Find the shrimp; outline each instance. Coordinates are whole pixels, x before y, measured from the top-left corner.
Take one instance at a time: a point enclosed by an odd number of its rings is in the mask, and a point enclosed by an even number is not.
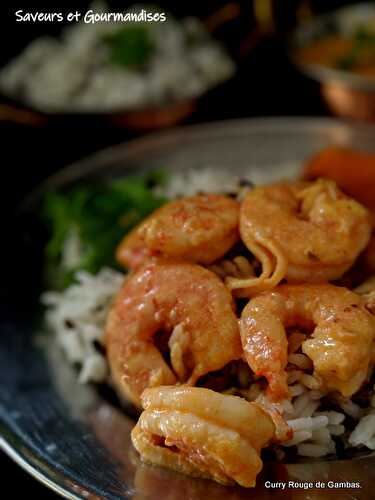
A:
[[[241,358],[242,352],[237,319],[234,312],[234,304],[230,293],[221,280],[212,272],[196,264],[159,259],[150,261],[126,280],[111,309],[107,320],[105,341],[109,363],[113,380],[120,394],[131,400],[135,405],[140,406],[140,396],[144,388],[185,382],[189,385],[194,385],[199,377],[222,368],[230,361]],[[172,332],[168,342],[171,369],[154,343],[157,334],[164,331],[168,334]]]
[[[273,438],[275,429],[273,422],[266,412],[256,403],[250,403],[239,397],[220,394],[208,389],[188,387],[161,387],[145,390],[142,396],[143,412],[131,435],[133,444],[144,461],[163,466],[180,472],[198,477],[211,478],[223,484],[239,484],[246,487],[254,486],[256,477],[262,467],[259,451]]]
[[[366,247],[371,235],[371,222],[369,212],[359,203],[343,194],[332,181],[320,180],[310,183],[281,183],[257,188],[248,193],[242,205],[240,215],[240,234],[245,244],[256,256],[260,255],[263,271],[261,277],[244,280],[232,277],[225,279],[231,290],[242,289],[242,294],[248,296],[275,287],[284,277],[289,281],[299,281],[316,282],[333,280],[340,277],[350,268],[361,251]]]
[[[313,330],[311,336],[302,342],[302,350],[313,362],[314,376],[324,390],[340,391],[344,396],[350,396],[360,388],[367,375],[371,359],[371,346],[375,331],[375,320],[362,304],[361,299],[358,295],[346,289],[329,284],[303,284],[299,285],[280,285],[272,291],[262,293],[250,301],[243,310],[240,321],[240,331],[245,357],[249,365],[258,376],[265,376],[268,381],[268,394],[273,401],[289,398],[286,369],[288,354],[288,342],[286,329],[292,327]]]
[[[238,202],[223,195],[211,194],[203,194],[189,197],[167,203],[152,214],[122,240],[116,251],[116,258],[122,266],[137,269],[148,257],[162,255],[168,257],[181,259],[202,264],[210,264],[227,253],[227,251],[239,240],[238,222],[239,218],[239,206]]]

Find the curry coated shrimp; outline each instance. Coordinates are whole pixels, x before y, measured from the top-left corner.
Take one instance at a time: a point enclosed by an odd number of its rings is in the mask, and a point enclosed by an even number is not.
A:
[[[375,319],[364,307],[358,295],[346,289],[329,284],[302,284],[300,285],[280,285],[271,291],[260,294],[249,302],[242,312],[240,323],[240,333],[245,357],[249,365],[257,375],[266,377],[269,385],[268,392],[272,400],[279,400],[289,397],[286,375],[288,349],[287,328],[296,327],[313,330],[311,336],[302,343],[302,351],[313,361],[314,375],[323,390],[340,392],[345,396],[350,396],[358,390],[366,378],[371,360],[371,347],[375,332]]]
[[[239,238],[238,222],[239,218],[239,206],[238,202],[223,195],[213,194],[202,194],[170,202],[159,208],[122,240],[116,252],[116,257],[121,265],[134,269],[140,266],[148,257],[161,255],[173,258],[180,258],[192,262],[203,264],[209,264],[221,257],[234,245]]]
[[[260,277],[247,279],[227,278],[227,284],[233,290],[242,290],[242,294],[250,296],[260,291],[273,288],[284,278],[290,281],[320,282],[333,280],[342,276],[352,265],[357,257],[369,241],[371,233],[371,218],[368,210],[356,201],[343,194],[332,181],[322,179],[311,183],[280,183],[257,188],[249,192],[242,204],[240,214],[240,233],[243,241],[249,249],[261,262],[263,269]]]
[[[232,484],[236,482],[245,487],[254,486],[256,477],[262,467],[259,451],[273,438],[275,429],[272,421],[268,414],[256,403],[250,403],[239,397],[220,394],[208,389],[191,387],[161,387],[145,390],[142,395],[142,403],[144,411],[132,432],[132,441],[143,460],[194,476],[210,478],[224,484]]]
[[[107,320],[105,341],[112,378],[119,392],[136,405],[140,406],[140,396],[145,388],[182,382],[192,385],[203,375],[221,369],[229,362],[241,358],[242,352],[237,319],[234,312],[234,304],[230,293],[221,280],[212,272],[196,264],[158,259],[150,261],[126,280],[111,309]],[[171,333],[168,343],[170,354],[170,368],[154,343],[156,334],[162,332]]]

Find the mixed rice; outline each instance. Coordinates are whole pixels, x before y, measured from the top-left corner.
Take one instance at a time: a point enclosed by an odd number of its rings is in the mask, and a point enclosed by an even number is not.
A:
[[[326,395],[318,389],[318,385],[312,374],[312,361],[300,351],[302,340],[297,334],[290,346],[287,370],[291,401],[284,401],[279,408],[288,425],[293,431],[293,437],[274,448],[277,458],[287,460],[296,456],[311,457],[345,456],[348,450],[358,449],[364,451],[375,450],[375,388],[372,382],[350,399],[337,394]],[[104,268],[95,276],[85,272],[77,272],[76,282],[62,292],[47,292],[42,295],[42,302],[47,307],[46,320],[48,325],[54,333],[69,362],[78,365],[80,369],[78,378],[81,383],[108,383],[109,370],[102,346],[105,320],[113,299],[123,282],[124,274],[113,269]],[[233,176],[222,173],[218,175],[215,169],[208,168],[198,171],[192,171],[174,175],[164,189],[164,194],[171,199],[183,194],[193,194],[200,191],[218,191],[234,193],[241,197],[241,190],[248,189],[250,183],[239,180],[233,182]],[[238,372],[238,386],[226,389],[226,393],[240,395],[250,401],[264,402],[265,387],[262,380],[253,379],[249,386],[249,372],[245,370],[242,375]],[[229,273],[241,273],[241,265],[248,273],[251,263],[226,261],[211,269],[222,277]],[[373,287],[366,286],[358,289],[358,293],[368,293]],[[287,165],[283,171],[287,175],[290,169]]]

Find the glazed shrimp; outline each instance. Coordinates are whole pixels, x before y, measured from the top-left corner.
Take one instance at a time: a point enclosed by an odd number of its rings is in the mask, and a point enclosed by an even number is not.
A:
[[[314,375],[323,390],[338,390],[345,396],[350,396],[360,388],[367,375],[371,356],[371,346],[375,331],[375,321],[369,312],[364,308],[358,295],[346,289],[328,284],[303,284],[299,285],[280,285],[272,291],[262,293],[249,302],[242,312],[240,323],[240,331],[245,357],[249,365],[257,375],[266,377],[269,383],[268,394],[274,401],[289,397],[286,375],[286,370],[288,351],[287,328],[296,327],[313,330],[311,336],[302,343],[302,351],[313,361]]]
[[[202,194],[170,202],[158,209],[121,241],[116,253],[116,258],[122,266],[135,269],[141,265],[148,257],[161,255],[173,258],[177,258],[202,264],[209,264],[221,257],[234,245],[239,238],[238,224],[239,216],[239,206],[238,202],[223,195],[211,194]]]
[[[239,294],[250,296],[263,290],[271,289],[284,278],[290,281],[299,281],[316,282],[337,279],[352,266],[356,258],[368,243],[371,233],[370,213],[359,203],[343,194],[332,181],[319,180],[311,183],[281,183],[257,188],[248,193],[242,205],[240,215],[240,233],[245,245],[260,259],[263,269],[260,277],[247,279],[227,278],[226,282],[231,290],[240,290]]]
[[[266,412],[255,403],[250,403],[241,398],[217,393],[208,389],[188,387],[162,387],[145,390],[142,396],[143,412],[131,435],[133,443],[144,461],[163,466],[192,476],[211,478],[223,484],[232,484],[236,482],[245,487],[254,486],[256,477],[262,467],[260,451],[274,436],[274,424]]]
[[[216,275],[198,265],[184,262],[166,261],[161,260],[150,261],[126,280],[115,301],[109,314],[106,327],[106,341],[107,353],[113,381],[120,394],[131,400],[135,405],[140,406],[140,395],[145,388],[182,382],[192,385],[203,375],[220,369],[232,360],[241,358],[242,352],[237,321],[230,292]],[[168,343],[170,351],[170,368],[155,345],[155,335],[163,331],[171,334]]]

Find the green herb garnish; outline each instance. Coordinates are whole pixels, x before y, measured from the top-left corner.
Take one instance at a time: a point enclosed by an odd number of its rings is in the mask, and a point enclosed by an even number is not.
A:
[[[353,40],[353,45],[350,51],[336,61],[336,67],[343,70],[349,70],[362,63],[375,60],[375,32],[365,27],[361,27],[354,33]]]
[[[50,231],[50,238],[46,247],[47,269],[47,277],[50,286],[60,289],[66,287],[73,281],[74,273],[78,270],[85,270],[95,274],[102,266],[112,266],[117,267],[114,257],[116,247],[122,237],[145,217],[166,201],[164,197],[156,195],[152,187],[163,183],[165,176],[164,171],[156,171],[148,175],[128,177],[123,179],[118,179],[105,183],[92,183],[76,187],[65,194],[52,192],[46,194],[43,207],[43,214]]]
[[[143,24],[138,25],[132,24],[121,28],[112,34],[105,37],[104,39],[108,46],[109,50],[109,59],[111,63],[120,66],[133,68],[137,69],[147,64],[154,50],[154,46],[151,39],[149,28]]]

